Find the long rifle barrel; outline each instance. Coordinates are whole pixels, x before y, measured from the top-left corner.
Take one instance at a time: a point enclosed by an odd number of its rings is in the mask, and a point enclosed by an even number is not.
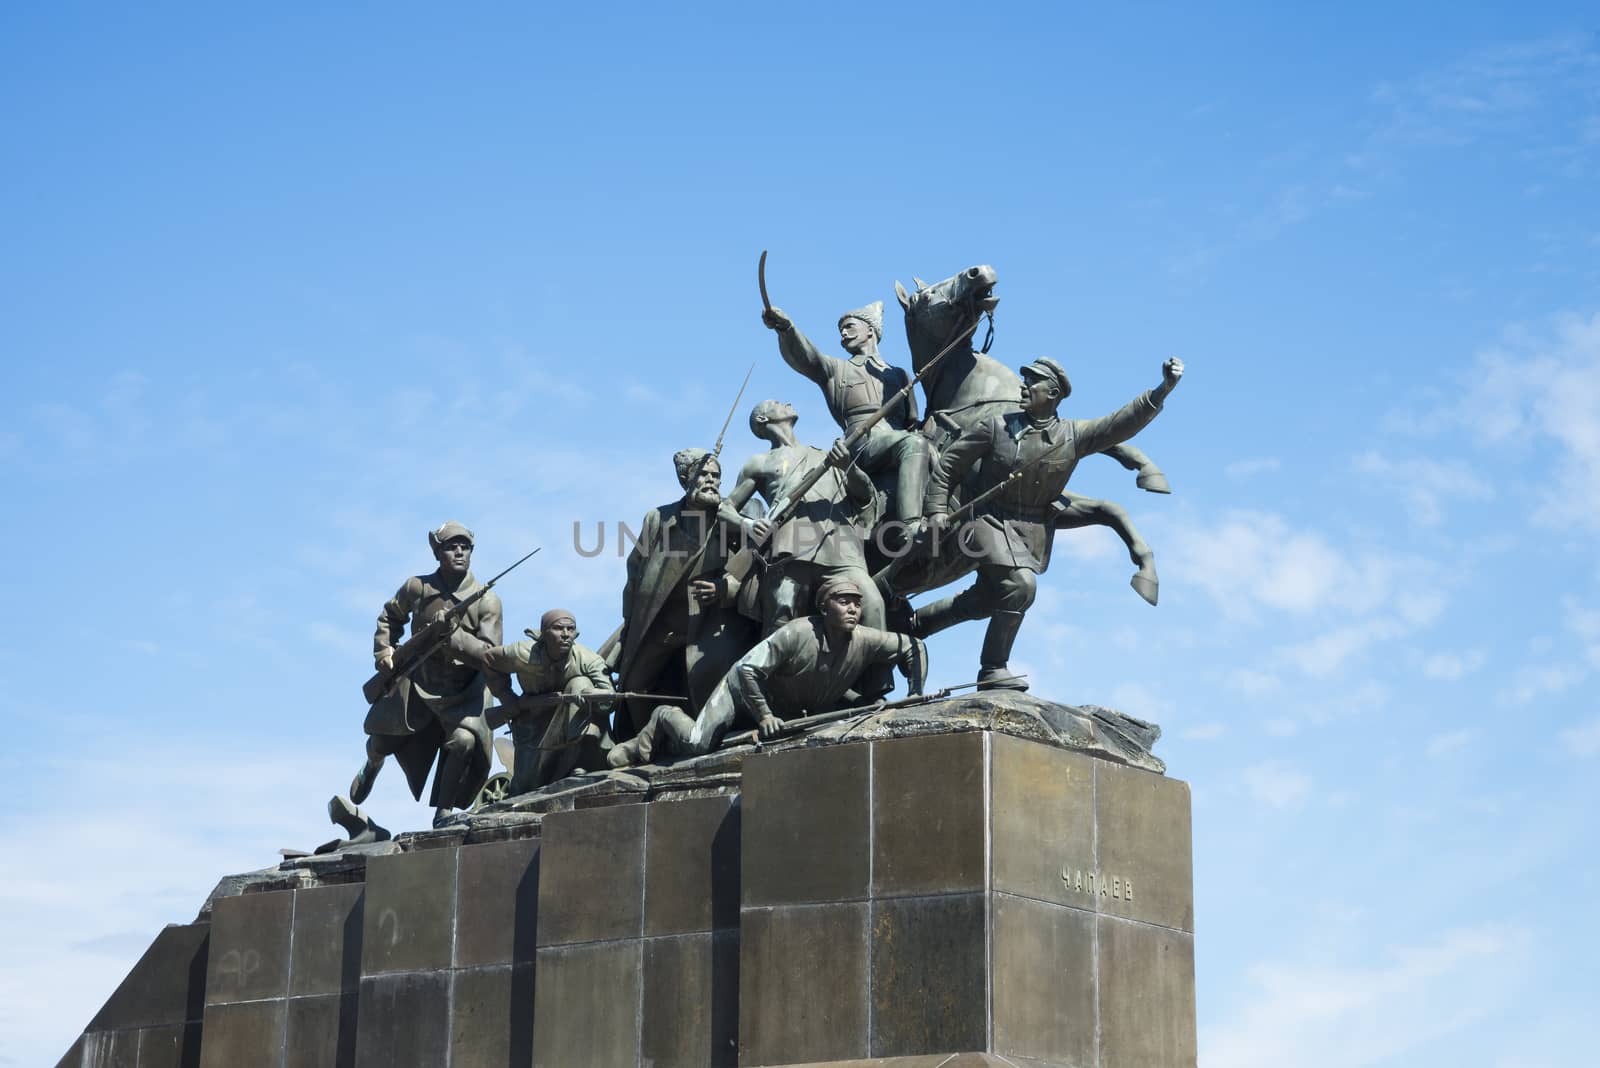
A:
[[[948,698],[957,692],[978,687],[984,683],[974,681],[946,687],[929,694],[916,695],[889,702],[880,701],[858,706],[803,717],[783,722],[777,737],[785,737],[804,732],[810,728],[858,716],[920,706]],[[723,748],[744,744],[761,744],[759,730],[750,730],[725,738],[721,744]],[[1013,681],[1026,678],[1026,675],[1013,675],[997,681]]]

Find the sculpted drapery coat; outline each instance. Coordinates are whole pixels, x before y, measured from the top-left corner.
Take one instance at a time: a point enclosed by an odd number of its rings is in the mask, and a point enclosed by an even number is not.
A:
[[[430,769],[442,761],[442,746],[449,732],[460,726],[473,735],[475,742],[471,767],[456,797],[440,797],[437,776],[429,803],[437,807],[469,807],[486,779],[490,765],[490,734],[483,715],[491,701],[484,672],[463,655],[465,650],[500,645],[503,633],[502,604],[491,590],[467,610],[456,635],[370,709],[364,726],[367,734],[406,737],[394,755],[404,771],[413,796],[420,800]],[[448,609],[453,601],[465,600],[482,586],[469,571],[455,589],[450,591],[438,572],[409,578],[381,610],[374,638],[374,653],[391,650],[402,642],[408,623],[413,634]]]
[[[663,678],[680,666],[673,659],[694,652],[695,667],[683,663],[685,694],[697,708],[740,652],[754,641],[753,624],[734,609],[738,585],[724,575],[727,557],[740,546],[738,529],[717,519],[713,511],[708,530],[704,513],[686,508],[681,500],[647,512],[627,562],[627,578],[623,598],[623,627],[613,663],[623,690],[659,692]],[[687,585],[697,578],[718,584],[719,600],[691,614]],[[616,724],[620,732],[629,736],[648,719],[651,709],[647,702],[629,706],[632,729]]]

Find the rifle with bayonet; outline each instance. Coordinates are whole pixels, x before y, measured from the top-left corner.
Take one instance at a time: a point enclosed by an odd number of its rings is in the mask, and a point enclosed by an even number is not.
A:
[[[789,737],[819,726],[855,717],[916,707],[945,699],[960,691],[988,685],[1026,679],[1026,675],[1019,674],[980,683],[975,681],[946,687],[932,693],[909,696],[895,701],[878,701],[863,705],[787,720],[782,723],[773,738]],[[725,738],[721,744],[723,748],[745,744],[761,745],[774,739],[762,739],[759,730],[749,730]]]
[[[588,710],[603,708],[619,701],[632,700],[647,700],[655,703],[684,704],[688,701],[681,696],[622,691],[593,690],[577,693],[555,692],[519,696],[513,701],[490,708],[485,714],[489,729],[493,731],[520,716],[543,712],[569,702],[581,703]]]
[[[482,585],[471,594],[460,600],[452,600],[449,609],[427,624],[393,650],[392,667],[380,669],[362,686],[363,696],[372,705],[390,694],[402,679],[410,678],[434,653],[444,646],[464,618],[467,611],[490,591],[501,578],[541,550],[536,548]]]

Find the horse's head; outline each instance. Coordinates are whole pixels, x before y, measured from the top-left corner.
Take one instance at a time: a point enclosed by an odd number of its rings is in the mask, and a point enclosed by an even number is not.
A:
[[[978,265],[932,285],[915,278],[916,292],[910,293],[897,281],[895,285],[896,294],[904,310],[908,343],[915,362],[930,359],[942,348],[975,323],[981,315],[994,309],[1000,300],[992,292],[998,278],[994,269],[987,265]]]

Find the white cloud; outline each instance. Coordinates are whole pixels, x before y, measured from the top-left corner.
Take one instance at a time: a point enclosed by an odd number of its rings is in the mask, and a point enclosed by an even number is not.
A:
[[[1457,751],[1476,741],[1483,732],[1476,728],[1464,728],[1435,735],[1427,740],[1425,749],[1428,756],[1436,757]]]
[[[1281,809],[1301,805],[1311,793],[1313,783],[1310,777],[1279,762],[1270,761],[1246,768],[1242,775],[1244,783],[1253,798],[1272,807]]]
[[[1600,717],[1585,724],[1562,731],[1559,738],[1564,748],[1572,755],[1579,757],[1589,757],[1600,754]]]
[[[1230,478],[1239,479],[1245,479],[1259,474],[1275,472],[1281,469],[1281,461],[1277,458],[1263,457],[1240,460],[1225,465],[1224,471]]]
[[[1228,673],[1226,683],[1230,688],[1249,695],[1258,696],[1278,690],[1281,686],[1281,680],[1274,674],[1240,667]]]
[[[1490,499],[1495,495],[1490,484],[1478,476],[1468,464],[1446,462],[1425,458],[1392,460],[1373,449],[1356,456],[1353,467],[1364,479],[1376,482],[1385,490],[1398,491],[1413,522],[1425,526],[1437,525],[1443,518],[1446,504],[1464,501],[1481,501]]]
[[[1322,533],[1293,529],[1285,519],[1272,513],[1232,512],[1210,528],[1195,522],[1179,529],[1170,554],[1171,568],[1185,582],[1206,589],[1227,617],[1253,621],[1263,609],[1303,616],[1332,609],[1366,614],[1393,598],[1399,577],[1426,567],[1424,563],[1372,552],[1352,556],[1334,547]]]
[[[1109,527],[1090,527],[1057,531],[1052,551],[1078,561],[1096,561],[1120,557],[1127,558],[1124,544]]]
[[[221,876],[274,865],[279,845],[308,846],[335,836],[321,809],[326,798],[345,782],[360,751],[359,733],[346,751],[329,754],[299,741],[241,751],[215,745],[207,729],[160,744],[143,743],[126,736],[90,735],[69,754],[47,757],[57,796],[72,799],[42,819],[37,811],[14,812],[0,826],[9,853],[27,859],[0,881],[0,939],[7,951],[0,963],[0,1001],[27,1023],[26,1034],[12,1034],[5,1051],[23,1063],[54,1063],[165,923],[189,923]],[[379,788],[390,796],[405,789],[394,772]],[[413,805],[405,814],[414,819],[421,808]]]
[[[1137,683],[1124,683],[1113,688],[1111,692],[1111,705],[1118,710],[1148,721],[1159,722],[1169,717],[1175,706],[1172,701],[1160,696],[1148,687]]]
[[[1472,372],[1470,389],[1453,417],[1473,431],[1476,437],[1500,447],[1512,441],[1548,453],[1540,467],[1553,473],[1538,489],[1539,505],[1535,518],[1544,525],[1560,528],[1575,525],[1590,530],[1600,530],[1600,313],[1587,318],[1569,317],[1558,320],[1546,335],[1514,330],[1501,345],[1479,355]]]
[[[1328,677],[1344,666],[1346,661],[1366,648],[1374,642],[1399,637],[1405,630],[1393,620],[1380,619],[1367,621],[1334,629],[1308,640],[1283,646],[1280,651],[1287,660],[1308,675],[1318,678]]]
[[[1430,1043],[1503,1010],[1509,988],[1528,976],[1529,940],[1525,932],[1511,927],[1485,926],[1446,932],[1421,945],[1390,947],[1381,960],[1345,965],[1321,962],[1264,962],[1249,969],[1250,990],[1233,1015],[1203,1032],[1200,1062],[1210,1068],[1358,1068],[1369,1065],[1425,1063],[1416,1055]]]
[[[1585,647],[1584,652],[1590,666],[1600,668],[1600,611],[1590,608],[1570,598],[1566,601],[1567,619],[1568,627]]]
[[[1473,650],[1463,653],[1442,652],[1426,656],[1422,661],[1421,670],[1425,677],[1442,681],[1457,681],[1467,675],[1480,669],[1487,658],[1482,650]]]
[[[1179,733],[1181,738],[1191,741],[1205,741],[1214,740],[1223,736],[1226,732],[1226,728],[1223,724],[1212,722],[1187,727]]]
[[[1505,692],[1506,699],[1519,704],[1525,704],[1543,696],[1561,693],[1581,682],[1589,673],[1580,665],[1557,663],[1522,668],[1516,673],[1513,683]]]

